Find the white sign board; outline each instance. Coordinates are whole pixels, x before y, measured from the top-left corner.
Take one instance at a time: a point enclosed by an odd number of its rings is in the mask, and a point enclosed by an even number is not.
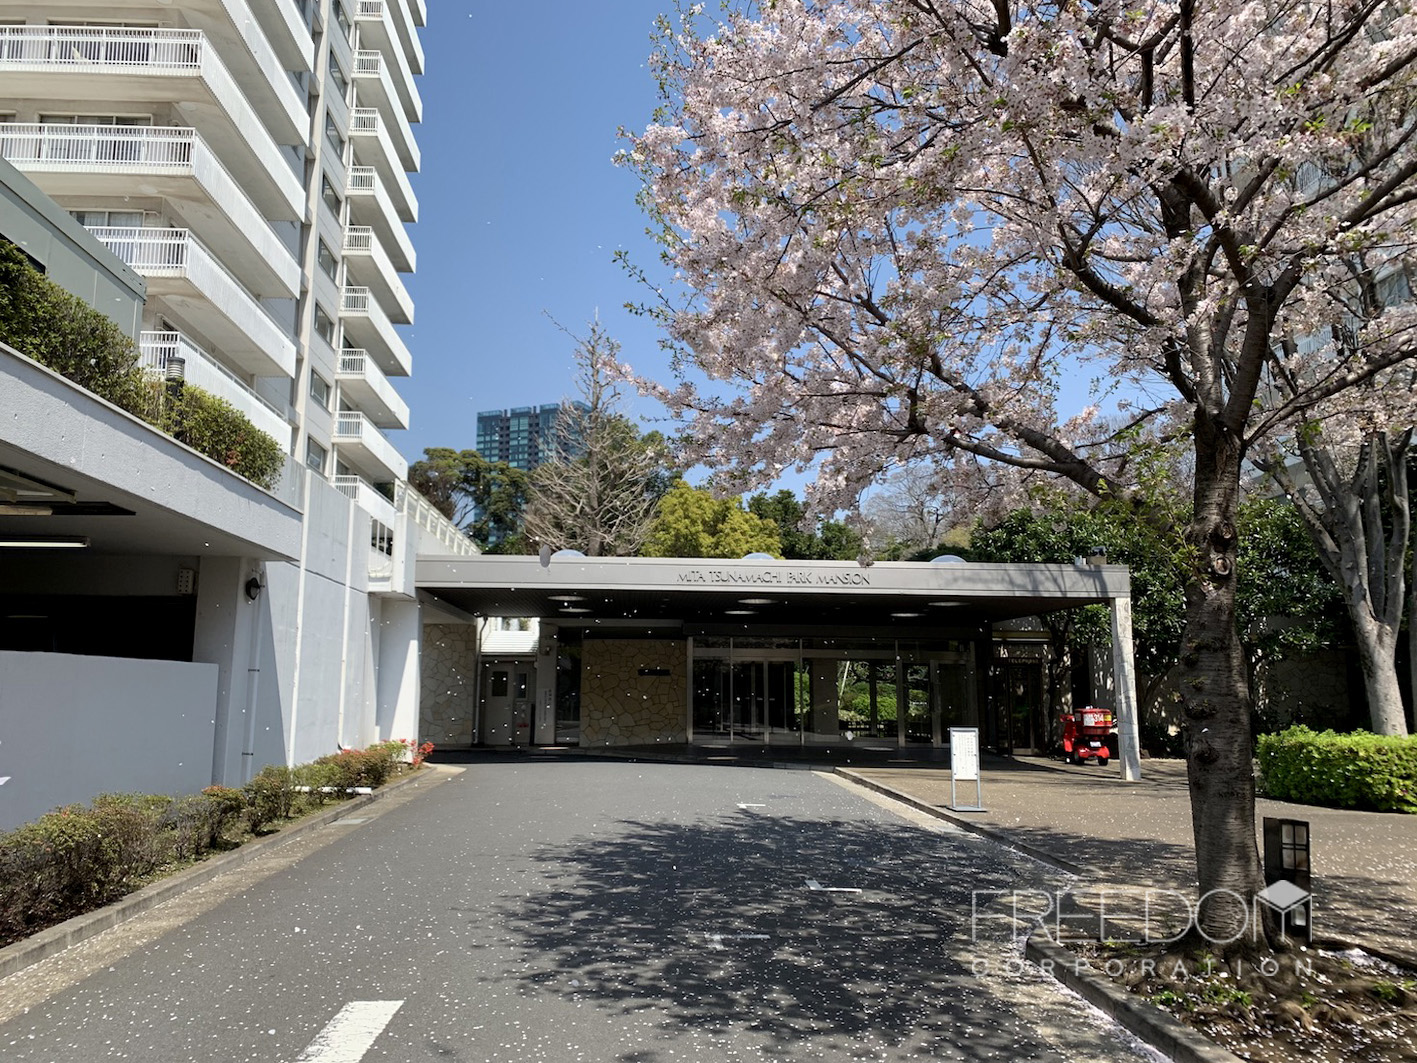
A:
[[[979,741],[977,728],[950,728],[951,771],[955,780],[972,781],[979,779]]]
[[[980,756],[979,733],[977,728],[950,728],[951,772],[951,809],[958,811],[986,811],[982,806],[982,781],[980,771]],[[976,785],[976,798],[974,805],[964,806],[958,802],[956,787],[959,781],[974,781]]]

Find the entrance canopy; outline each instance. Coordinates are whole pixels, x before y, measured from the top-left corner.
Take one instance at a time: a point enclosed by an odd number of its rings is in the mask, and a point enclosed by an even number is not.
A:
[[[1128,569],[1123,566],[987,564],[951,561],[858,563],[846,561],[594,558],[564,552],[546,561],[524,556],[419,557],[414,575],[425,622],[458,624],[482,617],[534,617],[546,622],[542,631],[582,633],[586,652],[600,655],[583,669],[598,684],[610,676],[608,693],[593,684],[578,695],[587,707],[579,739],[597,744],[688,735],[716,727],[731,735],[746,727],[800,738],[838,733],[844,716],[829,705],[828,688],[838,687],[844,639],[893,640],[889,658],[902,666],[889,675],[871,673],[874,722],[882,683],[893,684],[899,700],[910,701],[911,665],[932,676],[920,703],[930,709],[931,737],[937,742],[948,701],[969,698],[971,666],[960,644],[987,640],[992,623],[1101,603],[1111,612],[1113,704],[1118,715],[1123,778],[1139,777]],[[605,639],[641,639],[635,652],[619,654]],[[897,740],[909,738],[910,709],[894,718]],[[655,698],[664,702],[652,728],[640,718]],[[538,657],[550,670],[557,657],[544,644]],[[552,695],[544,692],[545,725],[551,730]],[[595,727],[609,720],[622,729],[603,736]],[[721,642],[728,647],[727,664],[714,664]],[[942,668],[958,680],[956,692],[941,677]],[[522,726],[542,734],[540,717]],[[868,671],[876,658],[862,650]],[[781,639],[797,640],[788,654]],[[842,652],[826,653],[823,639]]]
[[[472,557],[430,557],[417,560],[416,583],[426,603],[430,597],[468,615],[537,617],[569,624],[678,622],[687,627],[730,625],[749,627],[942,628],[980,625],[1089,604],[1107,604],[1130,596],[1129,572],[1124,566],[1082,564],[1069,566],[938,562],[880,562],[865,567],[855,562],[817,561],[554,557],[544,566],[537,557],[485,556]]]

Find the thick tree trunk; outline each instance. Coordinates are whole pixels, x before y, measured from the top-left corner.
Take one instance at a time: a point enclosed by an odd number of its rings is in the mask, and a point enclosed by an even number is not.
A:
[[[1244,655],[1236,629],[1236,515],[1238,504],[1240,450],[1237,442],[1217,427],[1198,421],[1196,439],[1195,509],[1187,537],[1193,551],[1193,569],[1186,592],[1186,622],[1179,668],[1199,891],[1195,931],[1210,945],[1227,953],[1249,949],[1265,938],[1255,933],[1253,898],[1264,886],[1256,839],[1250,701]]]
[[[1375,733],[1387,735],[1406,735],[1408,731],[1396,666],[1396,652],[1398,632],[1391,627],[1374,621],[1355,619],[1354,630],[1372,727]]]

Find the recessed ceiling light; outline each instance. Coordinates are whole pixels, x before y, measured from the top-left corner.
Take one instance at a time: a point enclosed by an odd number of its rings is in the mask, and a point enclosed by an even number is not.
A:
[[[774,604],[776,600],[764,598],[745,598],[739,600],[740,604],[757,606]]]
[[[560,612],[571,614],[582,614],[591,612],[592,610],[588,608],[566,605],[561,607]]]
[[[950,601],[933,601],[926,604],[932,607],[938,607],[943,608],[954,607],[963,603],[961,603]]]
[[[889,615],[895,618],[915,618],[923,616],[925,614],[918,612],[894,612]]]
[[[755,610],[747,609],[732,609],[728,610],[724,610],[724,615],[739,616],[748,616],[757,614]]]
[[[548,600],[560,602],[579,602],[587,600],[584,596],[570,594],[551,595]]]

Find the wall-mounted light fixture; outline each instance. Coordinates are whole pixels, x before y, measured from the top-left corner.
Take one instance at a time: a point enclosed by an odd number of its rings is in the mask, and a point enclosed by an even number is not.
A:
[[[256,601],[260,596],[262,589],[262,583],[258,577],[253,576],[246,581],[244,587],[245,593],[249,601]]]

